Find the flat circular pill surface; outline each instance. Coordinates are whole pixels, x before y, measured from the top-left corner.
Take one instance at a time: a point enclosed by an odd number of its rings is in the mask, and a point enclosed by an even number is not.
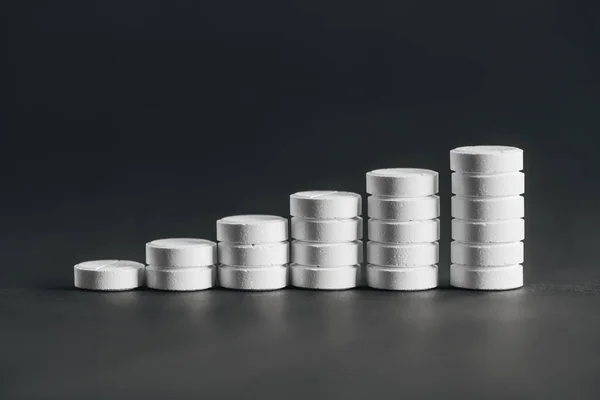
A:
[[[144,264],[132,261],[122,260],[97,260],[80,263],[74,266],[74,286],[83,289],[105,291],[118,291],[135,289],[143,285],[145,274],[145,268]]]
[[[337,218],[344,219],[353,218],[361,215],[362,211],[362,199],[360,195],[356,193],[339,191],[305,191],[290,195],[290,215],[297,217],[319,219],[324,219]]]
[[[230,243],[253,244],[280,242],[284,241],[288,239],[288,223],[287,219],[282,217],[269,215],[239,215],[237,216],[230,216],[217,220],[217,240]]]
[[[467,221],[459,219],[453,219],[451,231],[452,233],[452,239],[462,242],[471,243],[504,243],[522,241],[525,237],[525,224],[523,219],[514,219],[499,221]]]
[[[341,290],[355,288],[359,283],[359,266],[320,267],[308,266],[296,264],[290,265],[290,281],[292,286],[308,289],[323,290]]]
[[[146,285],[148,288],[167,291],[195,291],[208,289],[215,285],[216,270],[215,266],[188,267],[171,267],[165,268],[153,266],[146,267]]]
[[[450,268],[450,282],[451,286],[465,289],[478,290],[509,290],[519,288],[523,286],[523,269],[522,265],[512,265],[496,267],[486,267],[458,265],[452,264]]]
[[[461,147],[451,150],[450,155],[450,169],[456,172],[478,174],[489,174],[521,171],[523,168],[523,150],[515,147],[505,146],[489,146],[471,146]]]
[[[391,168],[387,169],[379,169],[368,172],[366,176],[366,183],[367,193],[378,196],[401,197],[420,197],[433,195],[438,192],[439,181],[439,177],[436,171],[426,169],[406,168]]]
[[[368,196],[368,217],[381,220],[408,221],[431,220],[440,217],[440,198],[436,195],[422,197],[399,198],[372,196]]]
[[[294,240],[292,243],[292,261],[295,263],[308,266],[317,266],[328,267],[345,266],[358,264],[363,261],[363,245],[361,241],[346,242],[338,243],[319,243]]]
[[[438,269],[436,265],[415,267],[395,268],[383,267],[369,264],[366,271],[367,281],[367,285],[372,288],[384,290],[407,291],[415,291],[432,289],[438,287]]]
[[[464,243],[455,241],[451,243],[451,262],[455,264],[477,266],[500,266],[521,264],[524,260],[524,249],[523,242],[484,244]]]
[[[291,234],[292,238],[304,241],[315,242],[347,242],[362,239],[363,233],[363,221],[361,217],[357,217],[349,219],[310,219],[294,217],[291,220]]]
[[[524,193],[525,189],[525,175],[521,172],[486,175],[473,175],[457,173],[452,173],[452,193],[463,196],[478,197],[486,197],[509,196],[520,195]]]
[[[437,264],[439,257],[439,250],[437,242],[430,243],[408,244],[388,244],[369,241],[367,244],[367,262],[375,265],[389,267],[427,266]]]
[[[440,223],[439,219],[435,219],[422,221],[415,221],[405,222],[389,221],[374,219],[369,219],[368,224],[368,236],[369,240],[382,243],[419,243],[434,242],[440,239]]]
[[[460,196],[453,196],[451,199],[451,213],[452,217],[465,220],[480,221],[495,221],[524,218],[524,197],[520,196],[497,197],[489,198],[472,198]]]
[[[289,263],[289,243],[285,242],[261,244],[238,244],[221,242],[218,244],[219,252],[219,262],[231,266],[255,266],[259,267],[268,266],[277,266]]]
[[[215,264],[217,260],[217,250],[216,243],[208,240],[191,238],[170,238],[168,239],[160,239],[152,241],[146,244],[146,262],[148,265],[169,267],[180,267],[207,266]]]
[[[256,267],[250,268],[240,267],[236,267],[225,265],[219,265],[218,270],[218,280],[220,286],[229,289],[258,291],[275,290],[285,288],[288,284],[288,266]]]

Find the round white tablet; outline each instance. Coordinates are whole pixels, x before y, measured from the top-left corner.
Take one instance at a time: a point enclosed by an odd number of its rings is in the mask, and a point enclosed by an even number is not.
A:
[[[287,219],[282,217],[269,215],[239,215],[237,216],[230,216],[217,220],[217,240],[230,243],[253,244],[280,242],[284,241],[288,239],[288,223]]]
[[[460,196],[453,196],[451,199],[451,213],[452,217],[465,220],[482,221],[493,221],[514,219],[523,218],[525,214],[524,201],[524,197],[520,196],[497,197],[491,198],[471,198]]]
[[[499,221],[489,221],[485,222],[473,221],[467,221],[459,219],[452,219],[452,239],[462,242],[471,243],[498,243],[515,242],[524,240],[525,236],[525,224],[523,219],[515,219]]]
[[[388,169],[379,169],[368,172],[366,178],[366,188],[367,193],[378,196],[403,197],[420,197],[429,196],[437,193],[439,184],[438,181],[439,177],[436,171],[426,169],[406,168],[390,168]]]
[[[345,266],[358,264],[363,261],[363,245],[361,241],[357,241],[336,243],[325,243],[307,242],[295,240],[292,243],[292,261],[298,264],[310,266],[328,267]]]
[[[288,284],[288,266],[254,267],[236,267],[225,265],[219,265],[218,270],[218,280],[221,287],[230,289],[259,291],[274,290],[285,288]]]
[[[367,262],[375,265],[387,267],[426,266],[437,264],[439,256],[438,242],[429,243],[409,244],[388,244],[369,241],[367,244]]]
[[[144,264],[132,261],[122,260],[98,260],[94,261],[88,261],[74,265],[74,286],[83,289],[105,291],[118,291],[135,289],[143,285],[145,274],[145,268]]]
[[[452,264],[450,268],[450,284],[455,287],[476,290],[507,290],[519,288],[523,286],[523,269],[522,265],[514,265],[490,267],[456,265]]]
[[[219,252],[219,262],[231,266],[255,266],[259,267],[268,266],[275,266],[289,263],[289,243],[285,242],[262,244],[237,244],[221,242],[218,244]]]
[[[451,150],[450,155],[450,169],[456,172],[478,174],[487,174],[511,172],[516,172],[523,169],[523,150],[515,147],[505,146],[471,146],[461,147]]]
[[[464,243],[455,241],[451,243],[451,262],[455,264],[477,266],[500,266],[521,264],[524,260],[524,249],[523,242],[498,243],[492,244],[482,244]]]
[[[525,190],[525,175],[521,172],[508,173],[488,175],[472,175],[456,173],[452,173],[452,193],[463,196],[478,197],[486,197],[511,196],[523,194]]]
[[[368,222],[368,238],[373,241],[383,243],[418,243],[433,242],[439,240],[440,234],[440,223],[439,219],[420,221],[401,222],[380,220],[371,218]]]
[[[290,215],[297,217],[319,219],[326,219],[333,218],[344,219],[353,218],[361,215],[362,211],[362,199],[360,195],[352,192],[334,191],[305,191],[290,195]]]
[[[407,267],[394,268],[384,267],[369,264],[367,267],[367,285],[372,288],[384,290],[411,291],[426,290],[438,287],[438,269],[436,265],[429,266]]]
[[[417,221],[434,219],[440,216],[440,198],[436,195],[421,197],[411,197],[399,198],[372,196],[368,196],[368,217],[383,220],[408,221]]]
[[[153,266],[146,267],[146,284],[148,288],[169,291],[193,291],[204,290],[213,287],[215,283],[216,273],[216,268],[213,266],[187,267],[169,267],[165,268]]]
[[[361,217],[357,217],[349,219],[309,219],[294,217],[291,220],[291,234],[292,238],[304,241],[317,242],[347,242],[362,239],[363,233],[363,221]]]
[[[216,263],[217,259],[217,250],[216,243],[208,240],[189,238],[172,238],[168,239],[160,239],[152,241],[146,244],[146,262],[148,265],[168,267],[208,266]]]
[[[309,289],[326,290],[340,290],[353,288],[358,285],[359,275],[359,266],[320,267],[308,266],[296,264],[290,264],[290,280],[292,286]]]

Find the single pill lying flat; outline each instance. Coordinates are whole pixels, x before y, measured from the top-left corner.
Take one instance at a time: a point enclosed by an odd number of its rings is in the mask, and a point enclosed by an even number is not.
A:
[[[280,266],[258,267],[236,267],[221,264],[218,268],[218,277],[219,285],[224,288],[240,290],[259,291],[276,290],[284,288],[288,285],[288,267],[284,265]]]
[[[363,261],[363,245],[361,241],[344,242],[336,243],[325,243],[307,242],[296,240],[292,241],[292,262],[299,264],[309,266],[329,267],[344,266],[359,264]]]
[[[88,261],[74,265],[74,286],[83,289],[103,291],[119,291],[135,289],[143,285],[145,276],[145,265],[137,262],[124,260],[98,260],[94,261]]]
[[[362,239],[363,233],[363,221],[361,217],[357,217],[349,219],[310,219],[294,217],[291,220],[291,234],[292,238],[304,241],[315,242],[347,242]]]
[[[523,150],[515,147],[505,146],[473,146],[459,147],[450,151],[450,169],[456,172],[478,174],[491,174],[522,171],[523,167]]]
[[[452,219],[452,239],[462,242],[471,243],[500,243],[515,242],[524,240],[525,236],[525,223],[523,219],[515,219],[499,221],[489,221],[485,222],[475,221],[467,221],[459,219]]]
[[[434,219],[440,216],[440,198],[436,195],[421,197],[409,197],[401,198],[370,196],[368,198],[368,217],[381,220],[410,221],[417,221]]]
[[[216,268],[213,266],[187,267],[168,267],[166,268],[154,266],[148,266],[146,269],[146,285],[148,288],[167,291],[195,291],[204,290],[213,287],[215,283],[216,273]]]
[[[292,286],[308,289],[325,290],[341,290],[355,288],[359,283],[359,265],[349,266],[327,267],[318,267],[295,264],[290,264],[290,282]]]
[[[438,242],[429,243],[409,244],[389,244],[370,241],[367,244],[367,263],[385,267],[397,267],[426,266],[438,264],[439,254]]]
[[[371,218],[368,222],[368,238],[373,241],[383,243],[419,243],[434,242],[440,239],[440,223],[439,219],[420,221],[401,222],[380,220]]]
[[[439,177],[436,171],[426,169],[406,168],[391,168],[387,169],[379,169],[368,172],[366,176],[366,188],[367,193],[377,196],[402,197],[421,197],[433,195],[438,192],[439,181]]]
[[[356,193],[340,191],[304,191],[290,195],[290,215],[294,217],[310,218],[315,219],[328,219],[333,218],[344,219],[353,218],[361,215],[362,211],[362,199],[360,195]]]
[[[372,288],[384,290],[407,291],[415,291],[432,289],[438,287],[438,269],[436,265],[429,266],[407,267],[394,268],[384,267],[369,264],[366,269],[367,281],[367,285]]]
[[[498,243],[490,244],[484,244],[464,243],[455,241],[451,243],[451,262],[455,264],[477,266],[500,266],[521,264],[524,260],[524,249],[523,242]]]
[[[486,175],[472,175],[457,173],[452,173],[452,193],[463,196],[478,197],[486,197],[511,196],[523,194],[525,190],[525,175],[521,172]]]
[[[169,267],[178,267],[207,266],[215,264],[217,260],[217,250],[216,243],[208,240],[189,238],[170,238],[168,239],[160,239],[152,241],[146,244],[146,263],[149,265]]]
[[[453,196],[451,199],[451,213],[452,217],[465,220],[480,221],[496,221],[523,218],[525,214],[524,201],[524,197],[520,196],[495,197],[491,198],[472,198],[460,196]]]
[[[475,290],[507,290],[519,288],[523,286],[523,269],[522,265],[513,265],[488,267],[457,265],[453,264],[450,268],[450,282],[451,286],[459,288]]]
[[[217,220],[217,240],[230,243],[253,244],[280,242],[284,241],[288,239],[288,223],[287,219],[282,217],[269,215],[239,215],[237,216],[230,216]]]
[[[261,244],[240,244],[221,242],[218,244],[219,252],[219,262],[231,266],[240,266],[249,267],[256,266],[260,267],[269,266],[275,266],[289,263],[289,243],[285,242]]]

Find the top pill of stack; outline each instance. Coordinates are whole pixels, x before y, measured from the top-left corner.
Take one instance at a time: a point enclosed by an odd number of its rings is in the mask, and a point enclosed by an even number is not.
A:
[[[474,174],[492,174],[522,171],[523,167],[523,150],[515,147],[505,146],[494,146],[471,146],[461,147],[451,150],[450,155],[450,166],[451,170],[461,173]]]
[[[377,196],[398,197],[424,197],[437,194],[439,185],[439,177],[436,171],[426,169],[404,168],[391,168],[374,170],[367,173],[367,193]]]
[[[360,195],[356,193],[340,191],[304,191],[290,195],[290,214],[294,217],[299,217],[311,219],[345,219],[354,218],[361,215],[362,209],[362,199]]]
[[[222,218],[217,221],[217,240],[223,242],[245,244],[258,244],[282,242],[288,240],[288,222],[286,218],[270,215],[238,215]]]

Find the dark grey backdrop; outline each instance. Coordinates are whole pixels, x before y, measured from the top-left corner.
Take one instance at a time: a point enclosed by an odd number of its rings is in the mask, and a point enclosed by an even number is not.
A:
[[[91,1],[9,2],[7,11],[7,106],[3,109],[1,222],[3,267],[0,271],[1,344],[0,391],[1,398],[364,398],[368,397],[589,398],[599,395],[600,275],[597,258],[600,189],[598,152],[600,69],[598,6],[582,2],[521,0],[453,2],[437,1],[142,1]],[[288,194],[303,189],[337,189],[364,193],[364,172],[381,167],[423,167],[440,171],[443,221],[440,268],[443,289],[411,294],[365,291],[329,293],[292,290],[253,294],[221,291],[181,294],[142,291],[114,294],[72,291],[72,265],[81,260],[104,258],[144,259],[144,242],[161,237],[214,237],[216,218],[241,213],[288,214]],[[526,289],[503,293],[475,293],[447,289],[449,244],[449,149],[466,144],[508,144],[525,149],[527,184]]]

